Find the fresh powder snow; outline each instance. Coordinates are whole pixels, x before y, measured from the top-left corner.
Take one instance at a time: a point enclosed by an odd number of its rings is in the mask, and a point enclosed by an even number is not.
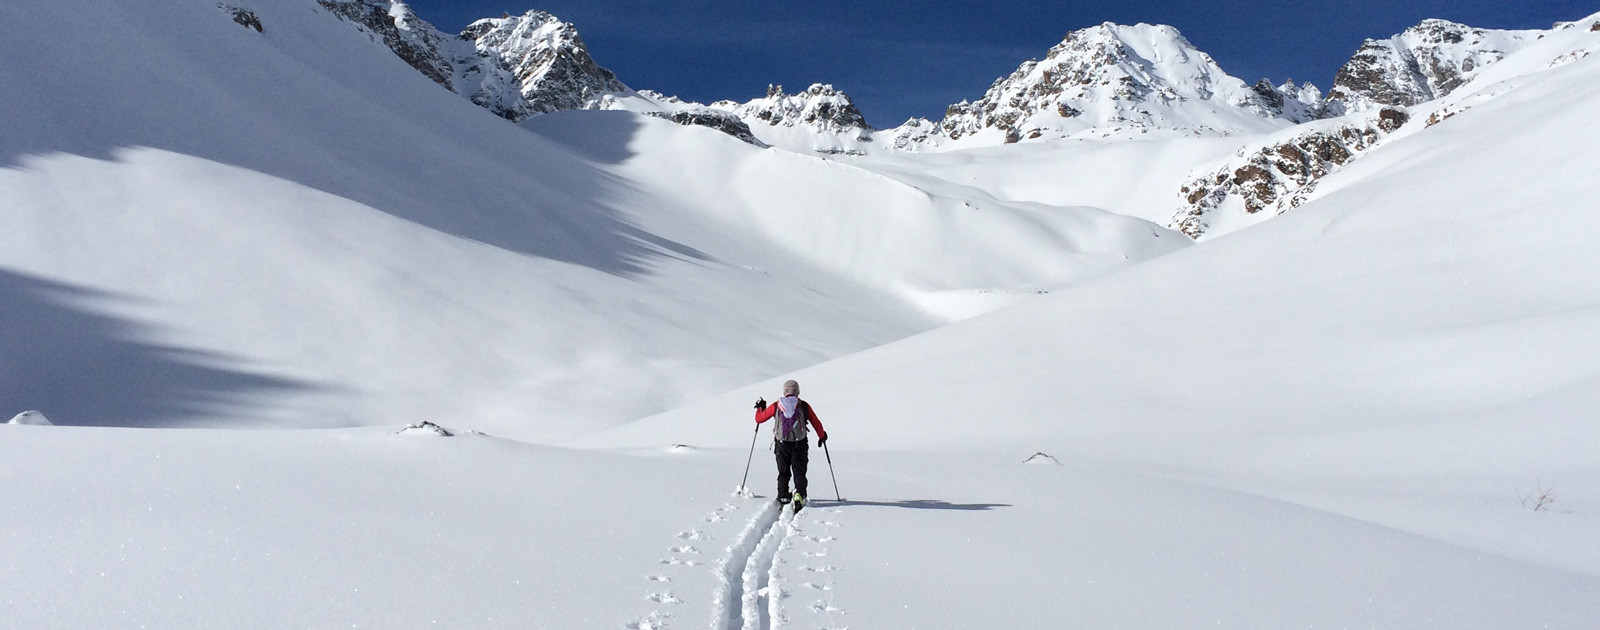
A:
[[[0,432],[4,625],[32,628],[143,627],[619,628],[1298,627],[1593,628],[1600,624],[1600,341],[1600,279],[1595,268],[1600,14],[1542,31],[1490,31],[1434,20],[1362,48],[1329,99],[1312,86],[1248,86],[1167,26],[1106,24],[1079,30],[947,118],[874,131],[843,93],[823,83],[745,103],[696,104],[622,84],[558,17],[537,10],[475,23],[465,40],[436,31],[403,3],[368,0],[17,0],[0,5],[0,49],[12,62],[0,71],[0,413],[17,414]],[[809,501],[802,511],[775,503],[774,459],[749,405],[797,378],[831,436],[810,450]],[[1420,84],[1402,62],[1435,59]],[[1200,183],[1217,204],[1190,202]],[[1408,102],[1380,100],[1403,83]]]

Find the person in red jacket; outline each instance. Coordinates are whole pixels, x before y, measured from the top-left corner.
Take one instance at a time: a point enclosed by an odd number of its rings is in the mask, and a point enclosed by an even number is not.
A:
[[[808,428],[815,428],[821,446],[827,441],[827,434],[811,406],[799,397],[799,385],[794,379],[784,382],[784,395],[769,407],[763,397],[756,402],[755,422],[759,424],[775,418],[779,421],[774,424],[774,449],[778,471],[778,503],[794,501],[797,509],[803,506],[807,497]],[[789,488],[792,476],[796,492],[790,497]]]

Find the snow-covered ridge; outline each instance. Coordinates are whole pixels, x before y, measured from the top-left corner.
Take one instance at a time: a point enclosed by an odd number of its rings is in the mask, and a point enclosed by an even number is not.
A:
[[[871,128],[847,95],[830,85],[816,84],[797,94],[785,94],[780,86],[770,86],[767,95],[747,102],[721,101],[707,105],[648,90],[634,91],[593,59],[574,26],[545,11],[533,10],[521,15],[477,20],[457,35],[447,35],[419,17],[401,0],[317,0],[322,6],[377,38],[403,60],[440,85],[505,118],[516,122],[538,114],[567,110],[627,110],[718,130],[755,145],[778,144],[805,151],[853,152],[858,144],[871,142]],[[752,125],[765,130],[762,134],[751,133]]]
[[[476,21],[457,35],[441,33],[400,0],[317,0],[321,6],[364,29],[431,80],[512,121],[551,111],[582,109],[622,109],[716,129],[752,143],[809,152],[858,154],[880,148],[915,151],[1068,138],[1129,138],[1151,133],[1215,136],[1267,133],[1295,124],[1388,106],[1410,106],[1442,98],[1469,81],[1483,68],[1543,37],[1549,31],[1481,29],[1432,18],[1389,38],[1367,40],[1339,72],[1326,97],[1311,83],[1259,81],[1252,85],[1230,75],[1169,25],[1106,23],[1073,31],[1039,60],[1030,60],[999,80],[979,99],[950,105],[943,120],[912,119],[895,128],[876,133],[846,93],[826,84],[814,84],[796,95],[771,85],[766,96],[741,103],[727,99],[706,105],[646,90],[635,92],[592,58],[574,26],[543,10]],[[1581,21],[1554,25],[1556,30],[1590,23]]]

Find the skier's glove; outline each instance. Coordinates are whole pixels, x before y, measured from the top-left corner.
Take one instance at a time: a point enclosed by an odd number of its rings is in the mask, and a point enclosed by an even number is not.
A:
[[[820,433],[819,438],[818,445],[821,446],[825,445],[829,437],[824,433]]]
[[[754,404],[754,408],[759,411],[763,410],[767,407],[767,403],[764,399],[764,397],[760,397]]]

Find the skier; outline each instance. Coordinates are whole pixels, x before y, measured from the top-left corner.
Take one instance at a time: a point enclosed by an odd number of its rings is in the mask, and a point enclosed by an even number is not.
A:
[[[759,424],[776,417],[780,420],[774,426],[774,449],[778,472],[778,502],[783,503],[793,501],[797,510],[804,506],[807,494],[808,434],[808,425],[816,429],[819,446],[827,442],[827,433],[809,404],[799,398],[799,386],[795,380],[787,380],[783,387],[783,397],[770,406],[762,397],[755,404],[755,422]],[[792,475],[796,492],[791,496],[788,489]]]

